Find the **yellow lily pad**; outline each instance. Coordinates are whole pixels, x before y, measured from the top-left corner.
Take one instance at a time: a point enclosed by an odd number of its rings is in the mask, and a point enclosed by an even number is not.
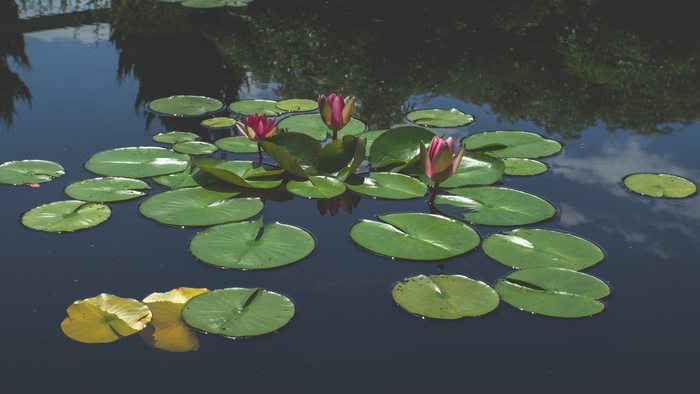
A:
[[[95,297],[74,302],[67,310],[68,316],[60,325],[65,335],[77,341],[87,343],[107,343],[135,333],[141,331],[147,323],[151,321],[152,315],[148,306],[136,300],[103,293]]]

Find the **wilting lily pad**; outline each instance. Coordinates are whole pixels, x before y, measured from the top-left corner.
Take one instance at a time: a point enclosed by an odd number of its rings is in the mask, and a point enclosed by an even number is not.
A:
[[[203,96],[177,95],[165,98],[161,98],[151,101],[148,105],[149,109],[157,113],[172,116],[199,116],[219,111],[224,108],[224,104],[219,100]]]
[[[305,99],[284,99],[286,100],[281,100],[276,103],[276,107],[283,111],[288,112],[299,112],[310,111],[318,109],[318,102],[313,100]]]
[[[346,180],[347,187],[354,192],[365,195],[382,198],[393,199],[408,199],[422,197],[426,194],[428,189],[426,184],[414,178],[402,174],[381,172],[372,172],[364,174],[352,176]]]
[[[55,177],[59,177],[65,174],[65,170],[60,164],[48,161],[40,160],[23,160],[21,161],[13,161],[0,164],[0,183],[16,185],[24,184],[43,183],[50,181]]]
[[[233,137],[226,137],[215,141],[215,145],[220,149],[225,151],[239,153],[254,153],[258,152],[258,144],[254,141],[247,138],[243,136],[235,136]]]
[[[146,305],[136,300],[108,294],[101,294],[95,297],[75,302],[67,309],[68,316],[61,324],[61,328],[65,335],[77,341],[87,343],[107,343],[135,333],[143,329],[146,324],[151,321],[152,313]]]
[[[467,152],[464,155],[458,169],[454,175],[438,185],[441,187],[450,188],[469,185],[489,185],[494,183],[501,179],[502,175],[504,174],[505,166],[502,160],[480,153]],[[419,178],[426,183],[431,185],[435,184],[425,175],[423,175]]]
[[[295,132],[308,135],[319,141],[325,141],[332,133],[324,123],[319,114],[313,113],[311,114],[302,114],[290,116],[280,121],[278,125],[279,129],[285,129],[290,132]],[[349,122],[338,134],[339,137],[350,134],[358,134],[366,130],[366,125],[362,122],[353,118]]]
[[[206,154],[210,154],[216,151],[217,147],[213,144],[207,142],[199,141],[187,141],[183,142],[179,142],[172,145],[172,149],[177,152],[182,153],[195,155]]]
[[[234,127],[238,123],[235,119],[227,117],[216,117],[208,119],[201,122],[202,126],[213,129],[225,129]]]
[[[369,151],[369,157],[372,167],[379,168],[390,166],[396,168],[404,165],[419,155],[421,143],[429,144],[431,140],[435,137],[434,133],[426,129],[415,126],[403,126],[397,128],[391,129],[383,133],[375,139]]]
[[[250,115],[255,114],[271,116],[276,116],[284,112],[284,111],[276,107],[277,102],[272,100],[260,100],[258,99],[254,100],[243,100],[232,103],[227,107],[231,112],[242,115]]]
[[[164,133],[159,133],[153,136],[152,139],[157,142],[166,143],[175,143],[180,142],[191,141],[195,140],[200,137],[196,134],[188,132],[174,131],[170,132]]]
[[[207,292],[194,297],[187,302],[183,308],[182,315],[185,322],[196,329],[233,338],[242,338],[266,334],[279,329],[289,323],[295,312],[295,305],[289,298],[283,295],[260,288],[229,288]]]
[[[507,266],[524,269],[529,268],[559,267],[577,271],[593,265],[602,260],[604,256],[602,250],[592,242],[574,235],[557,231],[541,229],[528,229],[522,228],[509,231],[503,231],[503,234],[491,234],[483,242],[482,249],[488,256]]]
[[[203,288],[195,288],[181,287],[165,293],[153,293],[146,297],[142,302],[148,306],[152,313],[151,321],[139,334],[144,341],[155,348],[172,352],[179,352],[196,351],[199,347],[199,341],[194,330],[183,321],[182,310],[186,302],[193,297],[210,290]]]
[[[203,230],[193,237],[190,245],[190,249],[194,256],[206,263],[224,268],[232,268],[244,270],[273,268],[292,263],[302,259],[312,252],[315,247],[315,239],[311,234],[300,228],[275,222],[262,226],[262,218],[256,221],[220,224]]]
[[[559,152],[561,149],[561,143],[544,137],[536,133],[521,131],[490,131],[470,135],[462,140],[467,149],[474,151],[478,151],[495,157],[534,158],[547,157]]]
[[[200,186],[208,185],[217,182],[219,179],[195,166],[191,166],[183,171],[166,175],[154,177],[152,179],[159,184],[173,189],[185,187]]]
[[[519,309],[549,316],[571,318],[589,316],[601,312],[606,305],[597,300],[610,294],[609,286],[600,279],[580,272],[561,268],[534,268],[515,271],[497,281],[494,288],[505,302]]]
[[[79,200],[94,202],[104,202],[129,200],[147,194],[138,190],[152,189],[148,183],[142,180],[129,178],[124,178],[108,177],[106,178],[94,178],[76,182],[67,186],[63,191],[70,197]]]
[[[522,191],[500,187],[486,186],[477,186],[473,187],[461,187],[448,190],[450,194],[437,196],[435,200],[435,207],[441,212],[451,217],[483,225],[512,226],[536,223],[552,217],[556,212],[556,208],[545,200],[537,196]]]
[[[262,201],[258,198],[231,198],[241,193],[239,191],[228,188],[209,188],[199,186],[172,190],[154,195],[144,200],[139,207],[139,211],[145,216],[165,224],[184,226],[205,226],[247,219],[259,213],[263,207]]]
[[[171,150],[159,147],[128,147],[109,150],[97,153],[91,156],[85,164],[85,167],[90,171],[104,176],[119,177],[142,178],[163,175],[177,172],[185,170],[189,166],[190,160],[188,155],[175,152]]]
[[[285,171],[271,165],[239,161],[232,161],[207,157],[195,159],[193,162],[196,166],[222,180],[235,185],[248,188],[273,188],[281,184],[282,180],[275,177]]]
[[[653,197],[682,198],[687,197],[693,194],[697,191],[697,186],[692,182],[684,178],[672,175],[664,174],[639,173],[626,176],[623,181],[627,188],[636,193]]]
[[[429,109],[412,111],[406,114],[406,118],[410,121],[419,125],[431,127],[454,127],[463,126],[473,122],[475,117],[453,108],[449,110],[441,109]]]
[[[526,176],[537,175],[545,172],[549,169],[546,164],[536,160],[524,158],[504,158],[503,161],[505,165],[505,175],[514,176]]]
[[[74,200],[69,200],[50,203],[39,206],[28,211],[22,215],[22,224],[32,229],[50,232],[70,232],[82,229],[93,227],[107,220],[110,215],[110,208],[106,205]]]
[[[286,189],[290,192],[302,197],[313,198],[330,198],[338,196],[344,193],[346,189],[345,184],[341,181],[332,177],[322,176],[311,176],[307,181],[297,181],[291,180],[286,185]]]
[[[417,213],[396,213],[377,216],[382,222],[363,219],[354,224],[350,231],[351,238],[362,247],[382,255],[415,260],[437,260],[444,259],[465,253],[475,248],[480,243],[480,237],[476,231],[464,223],[437,215]]]
[[[392,295],[395,302],[405,310],[416,315],[439,319],[457,319],[470,316],[480,316],[490,312],[498,306],[500,300],[497,292],[485,283],[460,275],[434,274],[436,275],[421,275],[405,279],[392,287]]]

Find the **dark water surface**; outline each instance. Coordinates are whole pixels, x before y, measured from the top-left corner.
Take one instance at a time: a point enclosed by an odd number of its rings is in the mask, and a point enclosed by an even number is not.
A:
[[[699,36],[685,12],[649,2],[585,2],[568,9],[557,2],[540,1],[527,6],[518,1],[488,3],[437,1],[427,5],[406,1],[398,15],[385,2],[298,2],[256,0],[246,11],[197,13],[172,5],[113,1],[111,11],[88,13],[92,24],[75,26],[70,17],[28,19],[13,2],[3,3],[0,74],[1,105],[0,160],[48,159],[64,165],[67,175],[37,187],[0,185],[0,274],[5,315],[0,328],[0,390],[4,393],[231,392],[398,393],[526,390],[548,392],[692,392],[700,365],[699,260],[700,201],[697,195],[684,199],[652,199],[632,194],[621,188],[621,178],[635,172],[671,173],[700,183],[697,148],[700,144]],[[600,277],[612,286],[605,311],[591,318],[559,319],[529,314],[503,304],[485,317],[452,321],[422,320],[403,311],[391,299],[390,286],[405,277],[438,272],[437,262],[394,261],[365,252],[351,242],[347,231],[355,221],[378,214],[409,211],[428,212],[424,198],[404,202],[363,199],[354,213],[321,216],[313,199],[265,203],[263,218],[304,227],[317,236],[318,248],[307,258],[289,266],[258,272],[219,270],[198,262],[187,249],[198,228],[168,228],[138,214],[138,201],[109,204],[113,211],[108,222],[89,230],[59,235],[30,230],[20,225],[20,214],[41,204],[68,199],[62,191],[67,184],[96,176],[83,168],[84,161],[95,152],[126,146],[157,145],[150,136],[169,130],[196,131],[208,140],[209,133],[182,119],[157,118],[142,109],[146,101],[175,94],[204,94],[227,102],[250,98],[312,98],[330,91],[358,96],[358,116],[376,130],[404,123],[400,114],[414,108],[454,108],[476,115],[477,121],[468,127],[433,131],[460,137],[476,131],[511,129],[537,132],[566,143],[562,153],[544,160],[552,169],[539,177],[503,177],[503,185],[541,195],[560,209],[555,218],[529,227],[564,230],[594,241],[605,250],[605,260],[584,272]],[[215,288],[260,286],[290,296],[298,308],[292,323],[275,334],[247,340],[230,340],[202,334],[200,351],[178,354],[152,349],[136,335],[108,344],[81,344],[64,336],[59,326],[70,303],[105,292],[136,299],[182,286]],[[444,261],[444,272],[465,275],[490,284],[510,271],[478,250]],[[507,228],[476,226],[482,237]],[[230,154],[226,157],[252,160],[254,156]],[[151,194],[165,190],[156,185]]]

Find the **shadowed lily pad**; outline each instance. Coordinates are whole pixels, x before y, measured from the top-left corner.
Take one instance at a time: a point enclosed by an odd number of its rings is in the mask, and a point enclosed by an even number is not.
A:
[[[202,186],[208,185],[219,181],[219,179],[195,166],[191,166],[183,171],[171,174],[154,177],[152,178],[156,183],[173,189],[185,187]]]
[[[684,178],[672,175],[664,174],[639,173],[626,176],[623,181],[625,186],[630,190],[636,193],[653,197],[682,198],[687,197],[697,192],[697,186],[692,182]]]
[[[32,229],[50,232],[70,232],[82,229],[93,227],[107,220],[110,215],[110,208],[106,205],[74,200],[69,200],[50,203],[39,206],[28,211],[22,215],[22,224]]]
[[[470,135],[463,139],[462,143],[468,149],[472,151],[478,151],[496,157],[502,158],[506,157],[517,158],[537,158],[550,156],[558,153],[561,149],[561,143],[544,137],[536,133],[521,131],[489,131]]]
[[[65,335],[77,341],[87,343],[107,343],[135,333],[143,329],[146,324],[151,321],[151,312],[146,305],[136,300],[108,294],[100,294],[98,296],[80,301],[75,301],[67,310],[68,316],[61,324],[61,328]]]
[[[40,160],[23,160],[21,161],[13,161],[0,164],[0,183],[16,185],[24,184],[43,183],[47,182],[56,177],[62,176],[65,172],[64,168],[60,164],[48,161]]]
[[[97,153],[91,156],[85,164],[85,167],[90,171],[104,176],[119,177],[142,178],[163,175],[182,171],[189,167],[190,159],[188,155],[175,152],[171,150],[159,147],[145,147],[130,147],[113,149]]]
[[[429,144],[431,140],[435,137],[434,133],[426,129],[415,126],[404,126],[385,131],[375,139],[369,151],[369,160],[372,166],[376,168],[382,168],[390,166],[395,169],[403,166],[417,157],[420,152],[420,144],[423,143]]]
[[[441,109],[428,109],[412,111],[405,115],[409,121],[422,126],[435,127],[454,127],[463,126],[472,123],[475,119],[473,115],[468,114],[453,108],[449,110]]]
[[[426,184],[416,179],[403,174],[379,172],[371,172],[364,174],[350,176],[346,182],[347,187],[354,192],[365,195],[382,198],[393,199],[407,199],[424,197],[428,189]]]
[[[218,8],[223,7],[227,5],[226,1],[212,0],[187,0],[182,3],[182,6],[189,8],[200,9]]]
[[[490,312],[498,306],[500,300],[496,291],[483,282],[459,275],[434,274],[436,275],[421,275],[405,279],[394,284],[391,291],[394,301],[405,310],[416,315],[439,319],[457,319],[470,316],[480,316]]]
[[[194,165],[222,180],[241,187],[260,189],[273,188],[281,184],[283,181],[275,176],[285,171],[270,165],[257,163],[238,161],[232,161],[206,157],[193,160]]]
[[[137,190],[151,189],[148,183],[142,180],[129,178],[122,178],[108,177],[106,178],[94,178],[76,182],[67,186],[63,191],[70,197],[79,200],[94,202],[100,202],[121,201],[133,199],[146,194]]]
[[[148,105],[149,109],[160,114],[172,116],[181,116],[185,117],[200,116],[216,112],[224,108],[224,104],[220,101],[212,98],[202,96],[180,95],[152,100]]]

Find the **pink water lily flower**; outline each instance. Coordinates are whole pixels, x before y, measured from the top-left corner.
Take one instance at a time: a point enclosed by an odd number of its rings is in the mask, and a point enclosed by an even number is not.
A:
[[[428,147],[421,143],[420,150],[421,165],[425,173],[436,185],[448,179],[457,171],[465,151],[464,145],[457,154],[454,154],[454,142],[451,136],[446,139],[444,139],[435,136]]]
[[[353,97],[344,99],[342,95],[330,94],[327,99],[324,94],[318,97],[318,106],[323,123],[333,132],[333,138],[337,140],[337,132],[343,128],[350,120],[354,111],[354,106],[355,98]]]
[[[247,138],[254,141],[259,141],[264,140],[272,136],[278,129],[275,127],[276,119],[267,120],[267,114],[260,115],[256,113],[256,114],[249,115],[243,119],[242,124],[240,122],[236,125],[240,132]]]

